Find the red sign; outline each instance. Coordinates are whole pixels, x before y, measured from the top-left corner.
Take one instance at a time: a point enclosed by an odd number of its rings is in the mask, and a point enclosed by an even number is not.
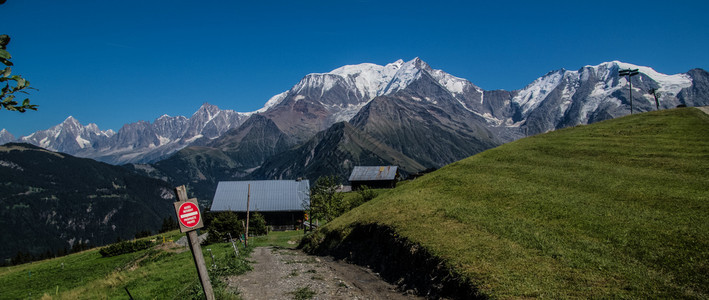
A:
[[[180,223],[185,227],[192,228],[198,225],[200,220],[200,213],[198,207],[194,203],[188,202],[184,202],[186,203],[181,204],[178,210],[178,218]]]

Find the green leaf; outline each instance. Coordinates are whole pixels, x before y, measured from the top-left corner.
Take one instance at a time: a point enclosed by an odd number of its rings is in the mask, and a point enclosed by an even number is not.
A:
[[[22,106],[29,106],[30,101],[29,99],[25,99],[22,104]]]
[[[2,77],[9,77],[11,73],[11,67],[7,67],[3,70]]]
[[[27,81],[23,78],[19,76],[13,76],[13,79],[15,79],[17,83],[17,88],[18,90],[24,88],[28,85],[28,81]]]
[[[0,62],[1,62],[7,66],[13,66],[14,64],[8,60],[4,58],[0,58]]]
[[[8,107],[13,107],[18,104],[15,100],[14,102],[14,95],[11,95],[2,101],[3,106]]]
[[[6,59],[8,60],[12,58],[9,52],[5,50],[1,49],[0,50],[0,58]]]

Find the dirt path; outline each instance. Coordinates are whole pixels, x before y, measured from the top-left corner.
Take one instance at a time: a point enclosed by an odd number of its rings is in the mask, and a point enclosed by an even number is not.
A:
[[[701,110],[707,114],[709,114],[709,106],[704,106],[700,107],[695,107]]]
[[[244,300],[267,299],[293,299],[297,290],[302,292],[308,290],[314,292],[312,299],[423,299],[423,298],[397,292],[394,286],[383,281],[378,276],[367,269],[340,261],[336,261],[329,257],[321,257],[306,255],[302,251],[269,247],[259,247],[253,251],[251,258],[254,262],[252,271],[242,275],[228,278],[229,287],[236,287]]]

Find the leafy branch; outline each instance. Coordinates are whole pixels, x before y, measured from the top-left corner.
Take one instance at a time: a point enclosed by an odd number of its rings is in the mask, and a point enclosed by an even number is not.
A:
[[[10,60],[13,56],[6,50],[11,38],[7,35],[0,35],[0,61],[6,66],[0,74],[0,84],[4,83],[0,93],[0,110],[4,108],[10,111],[17,111],[23,113],[27,110],[37,110],[37,105],[30,104],[30,100],[26,97],[21,103],[15,100],[16,96],[15,93],[19,93],[28,94],[27,90],[31,89],[29,81],[19,75],[12,75],[11,67],[13,64]]]

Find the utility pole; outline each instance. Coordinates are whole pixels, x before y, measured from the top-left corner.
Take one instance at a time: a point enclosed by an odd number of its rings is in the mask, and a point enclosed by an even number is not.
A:
[[[656,110],[659,110],[659,106],[658,95],[657,89],[653,88],[649,90],[649,94],[650,92],[654,97],[656,104]]]
[[[619,72],[619,76],[625,76],[628,81],[630,86],[629,93],[630,104],[631,114],[633,114],[633,105],[632,90],[632,86],[631,77],[639,74],[639,70],[637,69],[620,69]]]

